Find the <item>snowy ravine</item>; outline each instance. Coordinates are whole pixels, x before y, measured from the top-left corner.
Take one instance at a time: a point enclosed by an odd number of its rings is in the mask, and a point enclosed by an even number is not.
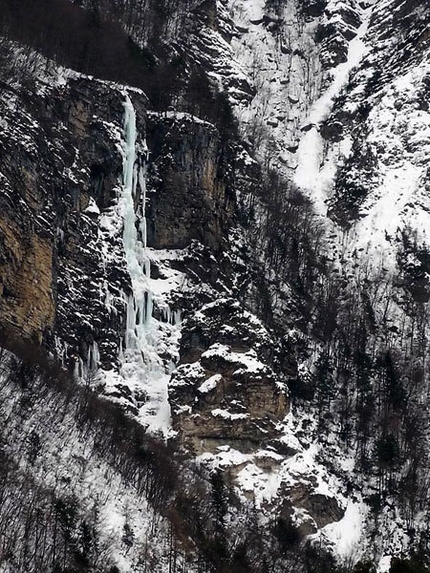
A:
[[[317,212],[323,216],[327,216],[327,202],[333,183],[337,168],[333,154],[325,157],[324,142],[320,132],[321,123],[329,115],[335,100],[347,83],[350,72],[357,66],[364,56],[367,48],[363,39],[367,32],[372,11],[372,6],[363,12],[361,25],[355,38],[350,42],[349,47],[347,61],[337,66],[333,71],[333,78],[329,86],[323,93],[319,99],[313,103],[305,123],[308,129],[300,140],[297,153],[297,167],[294,178],[296,184],[312,201]],[[339,153],[349,154],[348,142],[345,142]]]
[[[147,245],[146,214],[146,166],[148,159],[148,151],[145,140],[139,141],[136,125],[136,113],[129,95],[125,93],[124,112],[123,176],[119,210],[123,219],[123,242],[128,272],[131,282],[132,292],[124,297],[126,308],[126,333],[124,342],[119,354],[120,366],[119,373],[114,372],[104,373],[110,386],[113,382],[118,387],[122,382],[133,395],[138,409],[138,419],[151,433],[164,435],[165,439],[171,432],[170,407],[168,402],[167,385],[174,366],[172,357],[176,352],[180,335],[180,323],[181,319],[179,311],[172,312],[165,296],[182,281],[181,273],[164,268],[167,278],[151,279],[151,260],[174,257],[175,253],[153,251]]]

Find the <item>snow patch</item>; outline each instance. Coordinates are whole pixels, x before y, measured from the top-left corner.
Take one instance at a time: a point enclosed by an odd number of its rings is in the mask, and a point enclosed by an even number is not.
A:
[[[215,374],[202,383],[197,390],[198,392],[202,394],[210,392],[216,388],[218,384],[222,379],[222,376],[219,374]]]

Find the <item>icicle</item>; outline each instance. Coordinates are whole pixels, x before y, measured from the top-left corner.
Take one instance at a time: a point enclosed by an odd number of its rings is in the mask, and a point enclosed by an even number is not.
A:
[[[133,168],[132,188],[132,193],[133,201],[136,197],[137,191],[137,187],[139,179],[138,175],[139,171],[137,164],[135,164]],[[136,158],[136,154],[135,152],[135,156]]]
[[[91,356],[90,369],[91,371],[95,371],[98,369],[100,361],[100,354],[98,345],[96,341],[94,341],[93,344]]]
[[[139,315],[140,319],[139,323],[142,324],[144,324],[146,319],[145,314],[145,297],[142,297],[139,301]]]
[[[168,305],[162,308],[162,318],[163,322],[170,324],[171,318],[171,310],[169,306]]]
[[[124,188],[131,191],[133,188],[133,178],[136,155],[136,122],[135,111],[129,96],[127,95],[124,105],[125,109],[125,114],[124,127],[126,138],[126,142],[124,162],[123,177]]]
[[[119,340],[119,357],[120,361],[122,361],[124,357],[123,342],[122,336]]]
[[[135,348],[135,342],[136,334],[135,336],[136,326],[136,317],[135,302],[133,294],[131,294],[127,297],[126,304],[126,348]]]
[[[103,288],[104,292],[104,301],[105,307],[111,315],[112,313],[116,314],[116,310],[111,301],[111,294],[109,290],[108,284],[106,280],[104,280]],[[100,297],[101,299],[102,297],[102,292]]]

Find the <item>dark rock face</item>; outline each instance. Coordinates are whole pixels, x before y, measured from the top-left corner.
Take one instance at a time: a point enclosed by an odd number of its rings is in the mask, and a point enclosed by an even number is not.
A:
[[[300,0],[298,3],[300,11],[302,15],[309,18],[313,18],[321,16],[323,14],[327,4],[327,0]]]
[[[218,30],[218,17],[217,4],[215,0],[204,0],[194,9],[194,13],[198,15],[203,18],[204,24],[210,28],[216,31]]]
[[[147,139],[150,152],[150,174],[152,191],[148,211],[148,244],[156,248],[186,248],[194,239],[213,249],[218,248],[231,222],[234,210],[234,199],[226,184],[221,163],[221,147],[219,135],[214,126],[187,114],[178,114],[171,112],[167,114],[150,114],[149,118]]]
[[[374,32],[373,40],[381,46],[382,56],[379,60],[379,65],[384,60],[385,64],[382,68],[385,74],[389,73],[395,69],[400,70],[405,66],[418,61],[430,45],[430,39],[428,31],[428,24],[429,6],[427,0],[411,0],[405,3],[400,0],[394,0],[390,7],[390,18],[387,18],[387,5],[376,3],[372,16],[371,26]]]
[[[300,483],[291,488],[282,489],[282,494],[285,498],[280,508],[280,516],[289,522],[294,512],[293,507],[298,508],[304,511],[300,521],[299,530],[302,535],[310,535],[314,533],[319,529],[331,523],[339,521],[344,515],[344,511],[340,506],[336,499],[327,495],[312,493],[312,484]]]
[[[112,236],[103,228],[103,219],[117,204],[122,171],[122,158],[117,148],[118,142],[113,137],[110,125],[114,125],[120,135],[123,119],[123,94],[103,84],[94,90],[93,83],[78,81],[72,85],[65,113],[69,123],[72,141],[86,169],[73,194],[79,197],[79,210],[75,213],[66,212],[61,224],[62,233],[58,242],[59,253],[58,262],[58,297],[56,333],[76,350],[83,359],[87,359],[88,348],[95,342],[99,343],[102,364],[106,366],[116,361],[119,343],[124,327],[124,307],[120,291],[129,289],[129,279],[123,265],[111,258],[105,260],[106,249],[117,253],[122,259],[123,253],[120,222],[117,233]],[[141,129],[142,125],[145,100],[141,97],[140,106]]]
[[[343,136],[343,127],[342,123],[338,121],[332,122],[323,122],[320,128],[320,132],[322,137],[326,140],[330,142],[337,142],[342,140]]]
[[[3,328],[10,331],[10,335],[27,337],[34,341],[40,342],[42,337],[41,333],[52,327],[55,313],[54,302],[52,296],[52,246],[49,241],[38,235],[32,235],[30,230],[22,229],[15,220],[20,214],[15,212],[13,219],[8,216],[6,211],[0,222],[0,248],[1,290],[0,312],[2,316]]]

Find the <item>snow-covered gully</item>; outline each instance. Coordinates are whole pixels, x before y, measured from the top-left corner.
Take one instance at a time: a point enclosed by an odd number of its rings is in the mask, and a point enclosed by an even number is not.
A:
[[[298,187],[311,199],[318,214],[327,216],[327,202],[336,172],[336,165],[333,157],[324,157],[324,141],[319,130],[322,121],[329,115],[335,100],[339,95],[347,82],[351,71],[359,64],[366,52],[366,45],[364,38],[368,29],[372,10],[372,5],[363,12],[362,23],[355,38],[350,42],[347,61],[339,65],[334,69],[333,78],[328,88],[313,104],[304,125],[309,126],[300,141],[297,153],[298,157],[298,163],[294,179]]]

